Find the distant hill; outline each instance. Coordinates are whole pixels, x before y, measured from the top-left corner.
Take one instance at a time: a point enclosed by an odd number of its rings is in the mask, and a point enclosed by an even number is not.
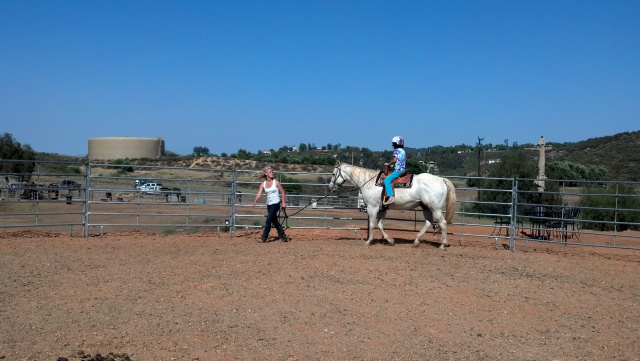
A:
[[[601,166],[607,170],[606,180],[625,180],[636,181],[640,180],[640,131],[620,133],[612,136],[600,137],[574,143],[547,143],[546,162],[569,162],[586,166]],[[478,174],[478,148],[462,145],[457,147],[436,147],[416,149],[412,148],[406,148],[409,157],[425,163],[431,161],[435,162],[440,173],[446,175],[465,175]],[[537,164],[538,152],[535,148],[537,144],[524,144],[516,148],[503,146],[502,145],[490,148],[485,148],[480,155],[481,162],[488,164],[499,161],[506,155],[517,150],[529,150],[531,154],[531,161]]]
[[[555,145],[553,150],[547,153],[550,160],[567,161],[578,164],[589,165],[599,165],[607,169],[607,178],[611,180],[629,180],[636,181],[640,180],[640,131],[620,133],[615,135],[589,139],[584,141],[569,144]]]
[[[609,136],[594,138],[574,143],[546,143],[551,148],[546,152],[547,162],[569,162],[586,166],[601,166],[607,170],[606,180],[623,180],[636,181],[640,180],[640,131],[633,131]],[[309,151],[300,153],[275,151],[270,154],[258,154],[244,153],[240,155],[234,154],[228,157],[207,156],[209,166],[220,168],[258,169],[267,164],[276,164],[277,169],[288,170],[330,171],[336,159],[372,169],[380,169],[384,161],[391,158],[391,151],[373,151],[363,148],[347,147],[336,151]],[[426,171],[428,162],[436,162],[439,174],[452,176],[475,175],[478,170],[478,151],[476,147],[464,145],[449,147],[436,146],[428,148],[406,148],[409,160],[420,166],[422,171]],[[538,152],[534,150],[536,144],[524,144],[514,148],[502,145],[482,149],[481,162],[487,164],[498,162],[506,155],[512,152],[525,150],[531,153],[531,161],[537,163]],[[155,160],[145,159],[127,160],[128,164],[151,164],[177,166],[189,166],[197,158],[192,156],[180,156],[173,153],[169,156]],[[87,159],[47,153],[36,153],[36,160],[58,161],[85,162]],[[122,164],[122,160],[115,162]]]

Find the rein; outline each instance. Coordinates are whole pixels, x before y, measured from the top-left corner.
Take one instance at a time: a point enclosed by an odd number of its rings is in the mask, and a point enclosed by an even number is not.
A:
[[[289,228],[288,224],[288,220],[289,216],[286,211],[286,208],[280,208],[278,215],[278,219],[284,230]],[[349,179],[342,175],[342,170],[340,166],[336,166],[338,173],[335,177],[334,182],[335,183],[339,177],[345,178],[345,181]],[[354,184],[359,191],[362,192],[362,188],[369,182],[378,175],[374,175],[373,177],[369,179],[361,186],[357,185],[357,184],[350,180],[349,181]],[[297,211],[290,216],[294,216],[302,211],[314,203],[315,202],[311,202],[305,206]],[[328,194],[314,201],[316,202],[319,201],[330,196]]]

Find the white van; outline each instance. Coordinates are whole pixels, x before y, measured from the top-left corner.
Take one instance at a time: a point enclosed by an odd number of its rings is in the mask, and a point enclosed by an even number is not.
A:
[[[163,187],[161,183],[157,183],[151,182],[152,183],[147,183],[140,186],[139,189],[141,192],[148,193],[160,193]]]
[[[135,181],[135,189],[140,189],[140,187],[153,181],[149,180],[143,179],[138,179],[136,180]]]

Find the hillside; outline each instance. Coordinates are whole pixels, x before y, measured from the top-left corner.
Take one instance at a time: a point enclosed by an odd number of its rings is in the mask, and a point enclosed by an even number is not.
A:
[[[640,155],[636,150],[640,148],[640,131],[620,133],[612,136],[600,137],[574,143],[547,143],[546,159],[547,163],[556,162],[569,162],[586,166],[601,166],[607,170],[606,180],[640,180]],[[441,174],[450,175],[466,175],[477,174],[478,168],[478,153],[477,148],[471,149],[468,145],[458,147],[439,147],[416,149],[407,148],[408,154],[415,159],[426,162],[435,161]],[[537,164],[538,154],[534,144],[524,144],[516,148],[500,146],[493,148],[485,148],[481,155],[481,161],[488,164],[500,160],[505,156],[515,151],[522,150],[529,152],[531,162]]]
[[[230,169],[259,169],[268,164],[275,164],[277,169],[285,171],[330,171],[336,159],[374,169],[379,169],[384,161],[391,158],[391,151],[372,151],[364,148],[347,147],[339,150],[295,152],[273,151],[269,154],[252,154],[245,151],[225,157],[210,156],[206,157],[181,156],[173,154],[159,159],[120,160],[115,162],[121,164],[141,164],[175,166],[199,166]],[[574,143],[546,143],[550,148],[546,153],[548,162],[569,162],[585,166],[602,166],[608,171],[605,180],[640,180],[640,155],[637,151],[640,147],[640,131],[633,131],[609,136],[594,138]],[[476,175],[478,170],[478,153],[477,148],[461,145],[452,147],[437,146],[429,148],[406,148],[412,167],[426,172],[428,162],[436,162],[439,174],[452,176],[461,175]],[[500,160],[510,153],[524,150],[530,153],[530,161],[537,164],[538,152],[534,150],[535,144],[525,144],[515,147],[497,146],[483,149],[480,158],[483,163],[489,164]],[[84,162],[86,159],[46,153],[36,153],[37,160]]]
[[[616,134],[617,135],[594,138],[571,144],[558,145],[553,151],[548,152],[548,159],[562,161],[567,161],[578,164],[589,165],[600,165],[607,169],[607,178],[613,180],[640,180],[640,154],[637,149],[640,149],[640,131],[635,131]]]

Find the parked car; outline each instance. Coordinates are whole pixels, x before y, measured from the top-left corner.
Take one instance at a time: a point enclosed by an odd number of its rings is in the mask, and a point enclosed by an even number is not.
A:
[[[63,180],[59,182],[58,183],[58,188],[61,189],[79,189],[83,186],[81,184],[73,180]]]
[[[159,193],[169,189],[165,187],[160,183],[156,183],[152,182],[150,183],[146,183],[139,187],[139,190],[144,193],[152,194],[155,193]]]

